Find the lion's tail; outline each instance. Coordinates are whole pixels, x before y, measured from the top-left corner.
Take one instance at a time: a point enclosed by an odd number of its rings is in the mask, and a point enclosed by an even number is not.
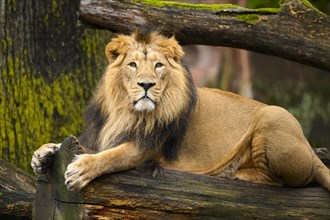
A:
[[[319,184],[329,192],[330,192],[330,171],[322,162],[316,155],[313,151],[314,163],[314,181],[318,182]]]
[[[253,136],[257,123],[253,123],[255,124],[250,125],[248,129],[243,136],[232,150],[228,156],[223,160],[218,163],[207,171],[203,171],[203,174],[206,174],[214,176],[226,177],[230,177],[238,168],[241,164],[241,161],[245,153],[247,153],[248,148],[251,146],[251,142],[253,138]]]

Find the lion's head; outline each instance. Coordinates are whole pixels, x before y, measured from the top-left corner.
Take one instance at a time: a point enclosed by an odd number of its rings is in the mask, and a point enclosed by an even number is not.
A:
[[[100,130],[97,143],[102,150],[113,146],[127,140],[136,142],[140,145],[163,145],[171,135],[168,129],[174,130],[180,134],[177,130],[180,129],[186,130],[182,127],[187,123],[181,120],[188,120],[195,102],[195,90],[192,84],[190,73],[182,65],[180,60],[184,53],[182,49],[174,37],[168,38],[161,35],[155,32],[148,34],[144,34],[136,32],[131,35],[120,35],[112,39],[110,43],[106,46],[105,52],[109,61],[109,65],[102,78],[94,98],[92,102],[92,106],[99,106],[98,111],[102,116],[99,123],[96,123]],[[148,148],[158,147],[160,146],[148,146]],[[89,123],[95,123],[95,121]]]
[[[112,81],[107,83],[110,85],[115,81],[119,83],[129,109],[138,112],[151,112],[155,111],[158,104],[162,106],[168,97],[171,101],[177,103],[176,107],[182,108],[185,103],[186,97],[178,96],[170,93],[180,91],[173,91],[174,87],[180,90],[186,91],[185,76],[179,63],[180,59],[184,54],[181,48],[174,38],[166,38],[156,33],[152,33],[147,36],[139,36],[139,33],[135,33],[131,36],[125,36],[121,35],[111,41],[106,48],[106,52],[110,65],[105,77]],[[117,72],[120,79],[112,77],[114,73],[112,72]],[[180,100],[181,97],[185,100]],[[184,96],[188,94],[185,92]]]

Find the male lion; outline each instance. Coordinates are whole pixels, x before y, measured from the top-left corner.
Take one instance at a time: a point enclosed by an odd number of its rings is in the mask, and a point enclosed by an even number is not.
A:
[[[274,106],[269,106],[250,99],[216,89],[200,88],[196,89],[193,85],[190,73],[182,64],[180,60],[184,53],[174,37],[168,38],[154,32],[146,35],[137,32],[131,35],[120,35],[112,40],[106,47],[105,52],[110,63],[105,72],[87,110],[87,128],[80,138],[81,145],[94,152],[78,155],[74,161],[68,165],[65,176],[67,188],[73,190],[81,189],[98,176],[137,167],[149,160],[155,161],[158,166],[173,169],[271,185],[299,187],[314,181],[319,182],[326,190],[330,191],[330,171],[317,157],[304,136],[300,125],[292,115],[282,108]],[[33,155],[31,165],[37,174],[45,173],[49,164],[49,155],[54,155],[61,145],[49,143],[40,147]]]

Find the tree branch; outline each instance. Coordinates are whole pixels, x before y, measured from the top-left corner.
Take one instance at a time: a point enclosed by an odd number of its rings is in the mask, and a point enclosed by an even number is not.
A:
[[[174,33],[181,44],[199,44],[234,47],[277,56],[305,64],[321,68],[330,71],[330,18],[310,5],[307,0],[282,0],[281,9],[247,9],[232,5],[213,5],[191,4],[165,1],[135,0],[113,0],[109,1],[97,0],[82,0],[80,6],[80,19],[84,22],[99,27],[108,29],[113,32],[128,33],[140,28],[156,28],[167,34]]]

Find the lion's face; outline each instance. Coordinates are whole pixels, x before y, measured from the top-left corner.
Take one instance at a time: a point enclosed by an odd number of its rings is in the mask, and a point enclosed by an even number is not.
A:
[[[153,112],[160,103],[164,103],[164,99],[174,98],[174,91],[167,90],[168,87],[174,88],[181,87],[180,90],[185,90],[186,85],[185,73],[182,69],[180,59],[184,54],[180,46],[174,38],[167,38],[154,32],[141,40],[136,33],[130,36],[124,35],[120,35],[109,43],[106,48],[106,54],[109,60],[112,71],[108,75],[117,73],[118,77],[109,80],[109,84],[115,82],[122,84],[121,88],[116,91],[123,90],[126,92],[124,99],[130,101],[130,108],[138,112]],[[178,100],[170,100],[174,102],[180,101],[180,97]]]
[[[159,102],[168,83],[171,66],[166,59],[164,55],[154,49],[149,45],[139,45],[139,48],[131,48],[128,52],[122,64],[122,80],[126,90],[131,103],[136,111],[153,111]]]

